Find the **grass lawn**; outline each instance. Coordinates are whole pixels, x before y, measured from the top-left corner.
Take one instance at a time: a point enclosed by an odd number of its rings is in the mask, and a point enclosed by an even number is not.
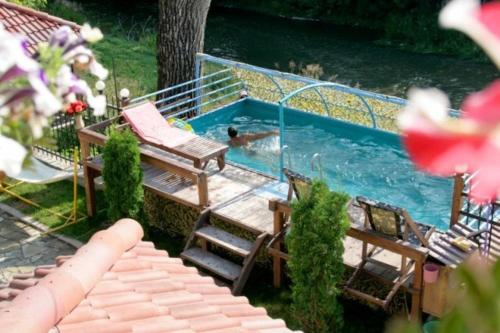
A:
[[[35,202],[43,207],[64,215],[68,215],[71,211],[73,203],[73,184],[69,181],[62,181],[57,183],[46,185],[21,184],[12,189],[12,191]],[[29,205],[4,193],[0,192],[0,202],[8,205],[17,209],[23,213],[32,217],[36,220],[51,228],[62,225],[65,221],[59,217],[54,215],[47,211]],[[101,228],[99,221],[105,220],[105,216],[102,212],[94,218],[85,220],[77,224],[61,229],[60,233],[64,234],[84,242],[88,240],[93,233]],[[78,211],[85,215],[85,199],[84,188],[78,187]],[[101,201],[103,196],[99,191],[97,200]]]
[[[154,31],[156,26],[153,22],[152,17],[145,14],[141,16],[119,12],[120,8],[112,7],[107,8],[105,3],[88,1],[90,2],[72,3],[50,2],[45,10],[51,14],[81,24],[88,22],[93,26],[97,26],[103,31],[104,39],[92,46],[100,62],[111,72],[106,82],[106,96],[115,96],[115,87],[113,78],[116,74],[117,88],[118,93],[122,88],[129,88],[132,98],[137,97],[156,90],[157,79],[156,68],[156,35]]]

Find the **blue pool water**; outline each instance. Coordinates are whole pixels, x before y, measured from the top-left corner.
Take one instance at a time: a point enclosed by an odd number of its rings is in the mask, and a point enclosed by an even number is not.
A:
[[[376,130],[290,109],[285,109],[285,144],[289,146],[292,164],[291,169],[311,177],[319,176],[317,171],[311,171],[310,161],[315,153],[320,153],[323,174],[332,190],[342,190],[353,196],[361,195],[406,208],[416,221],[433,225],[441,229],[448,229],[452,189],[452,181],[448,179],[432,177],[415,170],[401,145],[399,136],[388,132]],[[247,99],[193,119],[191,123],[196,133],[221,141],[228,141],[227,128],[233,125],[240,133],[278,130],[278,106]],[[274,176],[279,176],[279,138],[275,136],[251,143],[249,147],[231,148],[227,156],[228,160]],[[285,155],[285,165],[288,166],[288,159]]]

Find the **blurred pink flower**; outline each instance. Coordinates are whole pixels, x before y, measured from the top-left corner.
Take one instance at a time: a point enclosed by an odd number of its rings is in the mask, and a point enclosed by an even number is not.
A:
[[[445,94],[435,89],[412,89],[409,93],[409,104],[399,118],[399,123],[403,133],[403,142],[411,158],[419,169],[438,176],[451,176],[457,173],[475,173],[472,182],[471,197],[475,202],[482,203],[496,199],[500,194],[500,80],[483,91],[471,95],[463,102],[462,116],[458,118],[448,117],[449,102]]]
[[[436,89],[411,89],[409,93],[409,103],[399,117],[399,125],[403,132],[403,141],[411,158],[419,169],[438,176],[451,176],[458,173],[474,174],[471,185],[470,197],[477,203],[483,203],[495,200],[500,196],[500,80],[494,82],[483,90],[467,97],[462,104],[460,117],[449,117],[450,104],[447,95]],[[444,27],[458,30],[464,32],[486,51],[496,65],[500,68],[500,2],[492,2],[481,6],[479,0],[452,0],[442,10],[439,17],[440,24]]]

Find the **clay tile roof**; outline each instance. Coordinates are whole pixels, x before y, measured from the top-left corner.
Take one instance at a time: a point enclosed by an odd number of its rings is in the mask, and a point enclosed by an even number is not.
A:
[[[0,290],[0,327],[7,332],[44,333],[76,333],[80,332],[107,333],[131,332],[136,333],[172,332],[241,333],[280,333],[290,332],[283,320],[269,317],[265,309],[250,305],[247,298],[233,296],[228,288],[217,286],[212,278],[200,275],[195,268],[185,266],[180,259],[170,257],[166,251],[155,249],[153,243],[141,241],[143,230],[137,222],[129,219],[122,219],[106,230],[98,232],[72,256],[62,256],[55,259],[55,265],[38,267],[30,274],[17,274],[7,287]]]
[[[80,26],[73,22],[67,21],[57,17],[49,15],[43,12],[38,11],[2,0],[0,0],[0,21],[4,26],[6,30],[12,33],[18,33],[24,35],[27,39],[29,52],[33,54],[35,51],[35,46],[40,42],[48,41],[49,38],[52,32],[62,26],[66,25],[71,27],[75,32],[79,32]]]

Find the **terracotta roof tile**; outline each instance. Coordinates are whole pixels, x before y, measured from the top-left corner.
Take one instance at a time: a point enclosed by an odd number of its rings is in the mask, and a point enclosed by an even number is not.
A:
[[[184,266],[180,259],[169,257],[166,251],[155,249],[153,243],[140,241],[143,232],[138,223],[132,220],[121,220],[107,230],[98,232],[72,256],[55,257],[56,265],[38,267],[31,273],[15,275],[8,287],[0,290],[0,328],[15,332],[80,333],[84,332],[103,333],[157,333],[161,332],[192,333],[278,333],[291,332],[283,321],[270,318],[265,309],[250,305],[247,298],[233,296],[228,288],[218,286],[211,277],[201,276],[195,268]]]
[[[71,27],[74,31],[78,33],[80,29],[80,26],[73,22],[67,21],[57,17],[49,15],[43,12],[38,11],[2,0],[0,0],[0,21],[4,26],[6,30],[12,33],[18,33],[23,35],[27,38],[28,44],[28,49],[31,53],[35,53],[35,46],[40,42],[48,41],[49,38],[52,32],[61,26],[66,25]]]

